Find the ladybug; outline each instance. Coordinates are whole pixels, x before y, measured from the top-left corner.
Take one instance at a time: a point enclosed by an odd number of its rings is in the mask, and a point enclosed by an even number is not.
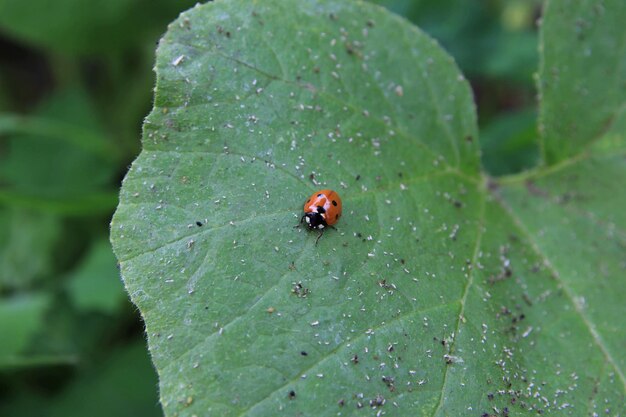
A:
[[[304,214],[299,223],[305,222],[310,230],[319,230],[320,234],[317,239],[316,243],[322,235],[326,227],[332,227],[338,220],[341,216],[342,212],[342,201],[338,194],[334,190],[325,189],[316,192],[310,196],[303,206]]]

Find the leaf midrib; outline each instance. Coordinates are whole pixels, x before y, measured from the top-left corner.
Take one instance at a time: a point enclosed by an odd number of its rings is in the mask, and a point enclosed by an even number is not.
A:
[[[459,336],[460,328],[465,309],[466,301],[471,287],[474,281],[475,271],[478,267],[478,256],[481,250],[481,246],[482,238],[485,232],[485,226],[484,224],[486,212],[486,193],[481,188],[478,191],[481,197],[480,210],[476,242],[473,253],[469,275],[460,303],[461,303],[461,308],[457,320],[454,333],[454,337],[450,346],[450,354],[454,353],[456,346],[456,341]],[[441,389],[441,393],[438,405],[432,416],[436,416],[443,406],[445,401],[445,394],[448,381],[448,377],[450,366],[445,367],[444,377]]]

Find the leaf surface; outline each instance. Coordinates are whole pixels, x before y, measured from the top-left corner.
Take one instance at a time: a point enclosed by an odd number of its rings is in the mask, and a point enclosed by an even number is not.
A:
[[[618,410],[625,398],[623,332],[613,321],[625,312],[616,295],[623,286],[624,216],[602,202],[608,197],[619,199],[617,183],[602,175],[602,169],[623,177],[623,129],[616,129],[596,146],[613,164],[582,156],[567,166],[575,171],[600,170],[595,178],[607,178],[582,198],[563,205],[554,200],[571,188],[587,189],[592,178],[582,175],[574,181],[564,165],[545,168],[488,184],[480,170],[474,107],[469,87],[453,62],[434,41],[408,23],[375,6],[363,3],[289,0],[252,3],[234,0],[200,5],[173,22],[157,50],[155,107],[144,123],[143,150],[123,183],[121,202],[112,223],[112,239],[128,291],[145,318],[151,353],[160,376],[161,400],[167,415],[377,415],[480,415],[510,409],[518,415],[588,411],[600,406]],[[335,230],[328,230],[316,245],[317,234],[296,228],[305,198],[320,188],[335,188],[343,198],[344,212]],[[597,213],[606,228],[594,228],[588,213]],[[605,286],[592,294],[592,285],[603,272]],[[574,249],[578,257],[571,265],[566,262]],[[583,245],[588,237],[596,246]]]

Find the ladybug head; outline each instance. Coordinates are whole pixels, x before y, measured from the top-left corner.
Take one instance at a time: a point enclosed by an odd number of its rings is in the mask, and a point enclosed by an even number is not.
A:
[[[324,229],[327,225],[324,216],[320,213],[315,212],[311,212],[305,214],[303,218],[307,225],[311,229]]]

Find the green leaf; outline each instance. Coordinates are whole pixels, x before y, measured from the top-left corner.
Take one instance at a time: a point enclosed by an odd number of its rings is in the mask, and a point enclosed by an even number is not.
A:
[[[18,0],[0,0],[0,25],[7,32],[28,42],[47,49],[68,53],[87,54],[98,52],[107,52],[126,49],[154,36],[159,31],[159,27],[179,11],[192,5],[191,1],[170,2],[163,0],[115,0],[87,2],[80,0],[34,0],[27,4]]]
[[[127,346],[110,351],[96,366],[83,366],[77,370],[70,381],[62,386],[56,386],[55,395],[43,395],[39,390],[33,391],[14,386],[10,396],[6,396],[0,407],[2,415],[27,417],[32,416],[41,416],[44,409],[46,416],[54,417],[59,416],[67,417],[88,415],[93,417],[106,416],[158,416],[162,414],[158,408],[157,398],[155,390],[156,376],[145,350],[145,344],[134,342]]]
[[[480,171],[474,106],[468,84],[442,48],[412,25],[373,5],[356,2],[271,0],[255,3],[233,0],[198,6],[171,24],[157,51],[155,106],[144,125],[143,149],[124,181],[118,209],[112,221],[112,240],[127,289],[145,318],[150,350],[160,378],[161,401],[167,415],[354,415],[371,414],[444,416],[498,414],[524,415],[604,412],[621,414],[626,393],[623,316],[626,311],[617,296],[623,293],[624,216],[617,178],[626,179],[623,162],[624,128],[618,124],[588,152],[561,164],[491,182]],[[335,188],[342,196],[345,216],[315,244],[317,234],[296,228],[304,199],[319,188]]]
[[[86,257],[69,278],[68,290],[76,306],[82,310],[92,310],[112,314],[117,311],[125,299],[124,291],[118,277],[118,271],[115,258],[107,241],[97,241]]]
[[[623,104],[626,93],[626,55],[623,51],[626,44],[626,33],[623,28],[623,22],[626,17],[626,2],[612,1],[606,3],[589,0],[571,1],[547,1],[540,46],[543,51],[541,62],[539,88],[542,99],[540,109],[540,126],[545,164],[549,165],[579,154],[592,141],[601,138]]]
[[[99,156],[106,160],[114,160],[117,155],[116,149],[99,134],[89,130],[56,120],[36,117],[28,117],[4,113],[0,113],[0,134],[4,135],[9,134],[21,134],[37,136],[61,142],[65,142],[81,150],[93,155]]]
[[[6,135],[5,151],[0,157],[0,181],[4,185],[0,189],[0,205],[29,208],[68,215],[90,215],[109,212],[116,204],[116,195],[105,189],[111,181],[120,160],[121,153],[103,133],[97,122],[91,101],[83,90],[69,89],[53,95],[45,100],[39,108],[35,117],[0,113],[0,136]]]
[[[161,415],[160,411],[157,406],[157,398],[154,391],[156,376],[147,356],[144,344],[135,342],[125,347],[114,350],[107,359],[97,366],[83,370],[73,382],[63,392],[46,406],[50,416],[79,416],[87,414],[94,417],[117,416],[157,416]]]
[[[538,147],[536,135],[536,121],[537,117],[535,109],[527,109],[521,111],[505,113],[493,120],[482,129],[481,133],[482,161],[485,171],[494,177],[523,171],[534,167],[538,161]]]
[[[9,208],[0,211],[0,228],[3,232],[0,236],[0,288],[3,292],[32,287],[35,282],[52,274],[54,267],[54,249],[58,244],[62,234],[62,222],[57,216],[46,213],[39,213]]]
[[[0,369],[8,366],[12,366],[21,361],[20,355],[27,346],[33,336],[40,328],[43,324],[43,315],[50,303],[49,297],[45,294],[30,295],[7,297],[0,298],[0,333],[6,335],[10,335],[10,337],[5,337],[3,342],[0,346]]]

